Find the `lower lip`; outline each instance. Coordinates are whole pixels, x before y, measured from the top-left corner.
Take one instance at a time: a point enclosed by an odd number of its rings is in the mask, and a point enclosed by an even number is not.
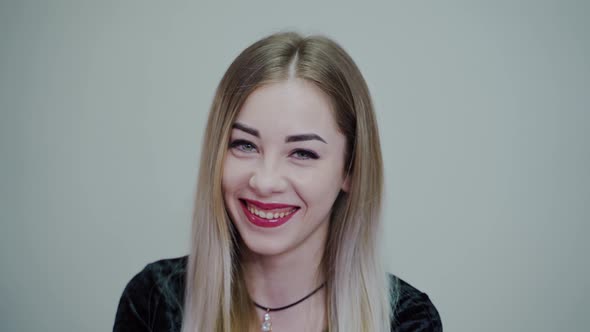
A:
[[[269,228],[278,227],[286,223],[297,211],[295,211],[281,218],[273,219],[265,219],[258,216],[250,212],[246,207],[245,203],[241,202],[242,209],[246,215],[248,220],[255,225],[261,227]]]

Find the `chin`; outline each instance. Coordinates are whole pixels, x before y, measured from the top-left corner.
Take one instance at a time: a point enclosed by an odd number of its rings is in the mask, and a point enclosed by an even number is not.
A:
[[[243,234],[246,236],[242,236],[242,241],[245,248],[246,252],[256,255],[265,256],[277,256],[282,254],[289,250],[284,241],[279,239],[256,239],[249,238],[247,234]]]

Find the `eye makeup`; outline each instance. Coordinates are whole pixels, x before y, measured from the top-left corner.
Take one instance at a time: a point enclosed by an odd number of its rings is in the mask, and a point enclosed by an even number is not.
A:
[[[302,160],[308,160],[310,159],[315,160],[319,159],[319,155],[316,153],[310,150],[302,149],[295,149],[290,155],[297,159]]]
[[[237,139],[230,142],[229,147],[231,149],[235,149],[243,152],[247,152],[248,153],[257,151],[257,149],[256,145],[246,140],[242,139]]]

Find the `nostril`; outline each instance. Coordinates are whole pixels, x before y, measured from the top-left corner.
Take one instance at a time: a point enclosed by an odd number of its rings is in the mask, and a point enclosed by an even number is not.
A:
[[[285,179],[277,174],[262,174],[259,172],[255,172],[250,178],[248,183],[250,187],[257,191],[260,195],[265,196],[274,193],[283,192],[286,188],[286,183]]]

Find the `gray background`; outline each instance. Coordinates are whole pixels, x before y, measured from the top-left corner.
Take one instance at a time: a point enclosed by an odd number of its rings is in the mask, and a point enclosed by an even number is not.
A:
[[[590,6],[588,1],[421,1],[343,4],[308,1],[273,2],[55,1],[2,1],[0,5],[0,219],[0,331],[110,331],[119,297],[127,281],[150,261],[186,254],[201,137],[214,89],[232,59],[250,43],[270,33],[291,28],[304,33],[323,33],[339,41],[357,62],[370,85],[379,119],[386,167],[385,248],[388,269],[429,294],[441,313],[446,331],[587,331],[590,320],[589,222],[590,212],[590,112]]]

